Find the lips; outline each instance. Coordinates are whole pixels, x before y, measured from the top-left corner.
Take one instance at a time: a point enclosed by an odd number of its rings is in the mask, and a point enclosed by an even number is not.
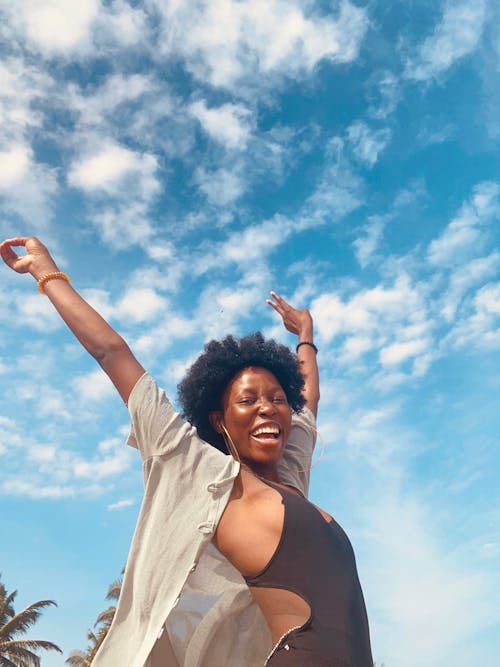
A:
[[[260,441],[271,441],[277,440],[280,436],[281,432],[281,428],[278,423],[272,422],[267,422],[269,423],[262,424],[251,432],[251,436],[256,439]]]

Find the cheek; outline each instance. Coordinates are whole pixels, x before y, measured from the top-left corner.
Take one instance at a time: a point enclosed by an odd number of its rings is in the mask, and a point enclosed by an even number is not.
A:
[[[290,435],[292,422],[292,418],[291,411],[288,410],[287,413],[286,417],[286,421],[284,423],[284,427],[286,436],[285,440],[287,441]]]
[[[233,407],[224,411],[224,421],[227,426],[236,427],[236,428],[240,427],[245,424],[248,419],[247,411],[241,408],[233,406]]]

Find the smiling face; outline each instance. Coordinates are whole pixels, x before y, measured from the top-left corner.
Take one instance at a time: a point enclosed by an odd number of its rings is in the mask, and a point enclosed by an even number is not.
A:
[[[224,391],[222,402],[222,411],[212,413],[211,420],[216,429],[220,430],[222,423],[229,434],[237,450],[241,460],[260,473],[268,469],[274,469],[282,454],[290,433],[291,423],[291,411],[284,390],[274,375],[263,367],[250,367],[242,370],[234,376]]]

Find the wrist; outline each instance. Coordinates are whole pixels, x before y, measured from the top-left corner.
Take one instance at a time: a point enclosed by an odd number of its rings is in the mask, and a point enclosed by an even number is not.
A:
[[[297,344],[296,349],[296,353],[298,354],[299,353],[299,349],[304,348],[308,348],[313,350],[316,354],[318,353],[318,349],[314,343],[312,341],[308,340],[309,341],[302,341]]]
[[[48,262],[38,266],[34,266],[30,268],[30,273],[37,282],[41,280],[45,276],[51,273],[59,272],[59,269],[55,262]]]
[[[38,290],[41,294],[46,295],[45,287],[46,283],[50,282],[54,280],[63,280],[70,285],[71,280],[68,274],[59,271],[55,271],[44,275],[43,277],[39,279],[37,284]]]
[[[298,337],[298,341],[299,343],[304,342],[313,342],[314,339],[312,327],[309,327],[305,329],[300,331]]]

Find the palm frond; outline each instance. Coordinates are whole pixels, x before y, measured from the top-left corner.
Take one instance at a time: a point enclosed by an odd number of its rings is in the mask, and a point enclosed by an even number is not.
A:
[[[0,626],[3,626],[15,613],[13,603],[16,596],[18,591],[14,591],[8,595],[6,589],[0,581]]]
[[[24,634],[31,626],[35,624],[41,615],[43,609],[49,606],[57,606],[55,602],[51,600],[43,600],[31,604],[7,621],[0,629],[0,639],[9,639],[16,634]]]
[[[0,651],[4,650],[8,652],[12,650],[23,650],[25,649],[33,651],[44,650],[53,650],[62,653],[61,648],[52,642],[44,640],[23,639],[19,640],[13,640],[0,642]]]
[[[0,644],[0,652],[2,656],[15,661],[16,667],[20,667],[22,665],[24,667],[40,667],[41,663],[41,658],[37,654],[25,647],[13,645],[16,642],[12,642],[10,647],[5,644]]]
[[[120,595],[123,581],[121,577],[113,582],[109,587],[107,592],[106,599],[111,600],[111,599],[118,600]]]
[[[108,609],[100,613],[94,625],[94,627],[101,623],[105,624],[106,627],[109,628],[116,612],[116,607],[111,605]]]
[[[87,656],[87,654],[81,651],[73,651],[64,662],[72,667],[90,667],[90,662]]]

